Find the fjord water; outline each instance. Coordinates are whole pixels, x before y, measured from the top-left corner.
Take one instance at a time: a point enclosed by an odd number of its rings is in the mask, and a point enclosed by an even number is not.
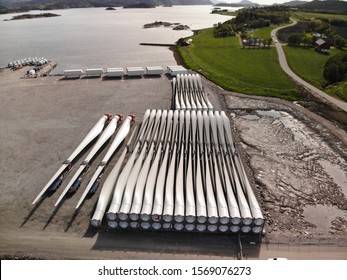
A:
[[[171,7],[158,7],[151,9],[129,9],[117,8],[113,11],[108,11],[103,8],[94,8],[55,10],[49,12],[61,15],[57,17],[4,21],[4,19],[11,19],[14,14],[0,15],[0,67],[6,66],[8,62],[28,57],[44,57],[55,62],[59,64],[53,73],[61,73],[64,69],[105,67],[154,66],[152,65],[166,66],[176,64],[172,53],[167,47],[141,46],[140,43],[150,43],[173,44],[180,38],[192,35],[194,30],[211,27],[216,23],[226,21],[231,17],[215,14],[211,14],[212,6],[175,6]],[[178,23],[189,26],[190,30],[177,31],[164,27],[143,29],[143,25],[155,21],[165,21],[173,23]],[[30,13],[41,13],[44,11],[33,11]]]

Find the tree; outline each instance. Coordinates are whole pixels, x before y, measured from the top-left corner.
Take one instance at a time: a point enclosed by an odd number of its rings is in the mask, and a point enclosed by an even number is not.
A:
[[[341,52],[329,58],[324,67],[323,74],[324,77],[326,81],[330,84],[342,81],[345,77],[345,75],[347,72],[347,53],[343,52]]]
[[[272,38],[268,38],[266,39],[266,43],[268,47],[269,49],[272,42]]]
[[[254,20],[250,23],[249,27],[250,25],[250,28],[254,28],[253,29],[260,27],[260,22],[258,20]]]
[[[262,43],[264,49],[266,46],[267,40],[265,39],[261,39],[261,43]]]
[[[226,22],[224,23],[219,23],[215,25],[213,31],[214,37],[219,38],[234,36],[235,36],[235,32],[233,31],[233,27],[230,23]]]
[[[317,27],[318,25],[319,27],[320,22],[316,21],[317,20],[313,20],[309,22],[308,29],[311,31],[315,31]]]
[[[324,78],[328,81],[329,84],[332,84],[341,81],[342,77],[341,78],[340,68],[338,64],[336,63],[332,63],[330,64],[324,68],[323,73]]]
[[[339,49],[342,49],[345,45],[346,42],[345,41],[341,36],[338,35],[334,37],[334,46]]]
[[[312,40],[311,39],[310,37],[306,36],[302,38],[302,42],[304,45],[304,47],[306,47],[310,45]]]
[[[295,46],[300,46],[300,45],[302,41],[303,35],[300,33],[294,33],[288,36],[288,45]]]

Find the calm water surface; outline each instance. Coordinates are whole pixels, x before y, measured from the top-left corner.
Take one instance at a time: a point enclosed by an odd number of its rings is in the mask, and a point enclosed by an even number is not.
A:
[[[94,8],[59,10],[49,11],[61,15],[60,17],[19,20],[13,21],[3,21],[10,18],[14,15],[0,15],[0,66],[5,66],[10,61],[28,57],[44,57],[59,64],[53,73],[60,73],[65,69],[79,68],[108,67],[149,66],[157,65],[165,67],[169,65],[176,64],[172,52],[166,47],[139,46],[140,43],[163,43],[170,44],[175,42],[180,38],[192,35],[192,30],[210,27],[215,23],[227,21],[230,17],[215,14],[211,14],[212,6],[176,6],[172,7],[159,7],[152,9],[126,9],[118,8],[114,11],[107,11],[103,8]],[[170,28],[157,28],[143,29],[144,24],[153,22],[157,20],[188,25],[191,30],[181,31],[175,31]],[[40,13],[40,11],[35,11],[31,13]]]

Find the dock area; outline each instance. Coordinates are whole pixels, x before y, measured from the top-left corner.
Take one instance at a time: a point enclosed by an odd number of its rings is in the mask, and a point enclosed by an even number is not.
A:
[[[88,77],[67,80],[61,76],[49,76],[32,79],[19,79],[31,68],[25,67],[16,71],[5,69],[0,72],[0,84],[2,101],[0,105],[0,151],[2,158],[0,165],[2,180],[0,202],[1,213],[0,254],[33,254],[42,258],[103,259],[107,258],[148,259],[237,259],[239,246],[229,235],[174,232],[109,231],[105,228],[96,231],[89,228],[92,210],[96,205],[98,194],[88,198],[79,210],[74,211],[81,193],[65,198],[57,208],[52,207],[63,189],[63,187],[34,206],[30,203],[90,129],[93,124],[105,113],[135,116],[137,123],[142,120],[146,109],[167,110],[171,108],[173,78],[167,75],[141,78],[107,79]],[[216,111],[225,111],[233,124],[233,130],[239,143],[240,152],[245,160],[245,169],[251,176],[250,181],[257,195],[262,194],[261,201],[266,221],[266,237],[261,243],[242,239],[244,259],[264,259],[278,255],[299,259],[309,257],[320,258],[345,258],[347,241],[341,234],[343,223],[330,230],[330,224],[321,228],[323,215],[308,216],[307,204],[312,206],[312,198],[316,199],[317,208],[324,201],[335,202],[330,208],[338,209],[346,205],[344,195],[338,185],[339,179],[330,176],[323,168],[318,168],[322,158],[325,165],[338,171],[347,170],[346,162],[342,156],[346,150],[330,131],[342,132],[331,124],[301,107],[290,102],[262,97],[252,97],[225,91],[209,81],[202,79],[205,92]],[[116,152],[104,174],[103,181],[113,168],[120,154]],[[105,148],[90,165],[94,170],[107,152]],[[314,187],[322,182],[328,187],[318,190]],[[91,180],[91,173],[84,178],[85,182]],[[319,180],[312,176],[313,171],[320,176]],[[279,192],[278,187],[287,188],[285,192]],[[73,172],[65,180],[70,181]],[[301,158],[307,154],[313,157]],[[314,229],[310,224],[318,224]]]

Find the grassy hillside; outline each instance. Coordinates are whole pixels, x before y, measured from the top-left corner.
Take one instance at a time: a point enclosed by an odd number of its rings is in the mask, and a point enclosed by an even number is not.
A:
[[[323,69],[326,62],[330,57],[338,52],[342,52],[340,50],[332,49],[331,48],[330,55],[326,55],[320,54],[311,49],[285,46],[284,48],[287,59],[289,64],[291,68],[294,72],[305,80],[318,88],[322,89],[322,84],[324,86]],[[347,82],[342,82],[340,83],[323,89],[327,94],[335,95],[344,100],[347,101]]]
[[[281,69],[278,62],[277,53],[274,48],[268,49],[243,49],[240,45],[238,37],[218,38],[212,37],[212,29],[200,30],[197,35],[193,36],[193,43],[188,47],[180,47],[179,51],[185,64],[190,68],[200,73],[215,83],[228,90],[240,92],[248,94],[278,97],[290,100],[297,100],[301,98],[300,94],[295,87],[295,86]]]

